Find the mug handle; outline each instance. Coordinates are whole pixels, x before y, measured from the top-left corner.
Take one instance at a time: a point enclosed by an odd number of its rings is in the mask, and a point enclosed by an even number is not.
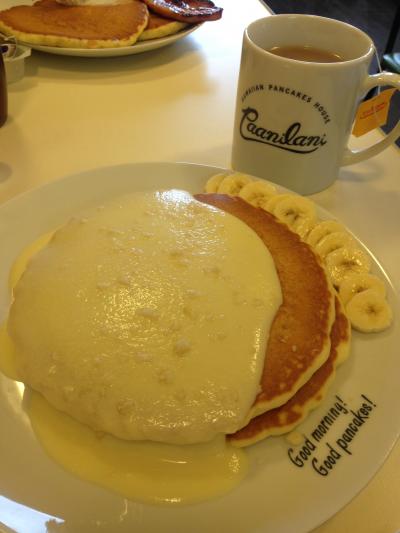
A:
[[[400,120],[385,137],[384,139],[367,148],[358,150],[351,150],[347,148],[344,154],[341,166],[345,166],[359,162],[376,155],[386,148],[391,144],[396,141],[400,134]],[[377,74],[368,76],[362,90],[368,92],[371,88],[379,86],[386,86],[390,85],[400,91],[400,75],[388,72],[383,72]]]

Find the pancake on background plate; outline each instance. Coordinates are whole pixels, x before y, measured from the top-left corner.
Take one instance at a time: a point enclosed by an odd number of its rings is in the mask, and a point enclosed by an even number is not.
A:
[[[148,19],[148,9],[142,1],[134,0],[124,4],[85,6],[67,6],[59,4],[56,0],[40,0],[32,6],[21,5],[0,12],[0,30],[7,35],[13,35],[19,40],[29,44],[71,48],[110,48],[130,46],[134,44],[147,25]]]
[[[149,12],[149,17],[147,26],[141,34],[138,39],[139,41],[150,40],[165,37],[177,33],[189,25],[183,22],[178,21],[165,18],[150,11]]]
[[[208,0],[189,0],[182,2],[175,0],[165,0],[161,3],[136,0],[39,0],[30,6],[22,5],[13,7],[0,12],[0,31],[28,44],[69,48],[113,48],[131,46],[138,40],[150,40],[168,36],[177,33],[189,24],[203,22],[209,20],[216,20],[222,16],[222,10]]]

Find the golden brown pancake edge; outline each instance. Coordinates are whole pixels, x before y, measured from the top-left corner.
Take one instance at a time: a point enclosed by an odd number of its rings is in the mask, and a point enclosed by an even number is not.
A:
[[[347,357],[350,350],[351,328],[350,323],[346,316],[342,305],[338,297],[335,298],[336,316],[330,333],[331,343],[330,355],[326,362],[317,370],[306,384],[285,404],[275,409],[266,412],[254,418],[243,428],[234,434],[227,436],[228,441],[233,445],[239,447],[245,447],[256,443],[270,436],[278,436],[293,430],[297,426],[307,417],[309,413],[319,405],[326,395],[329,388],[335,377],[336,369]]]
[[[334,290],[319,259],[309,245],[301,241],[299,237],[271,214],[259,208],[253,207],[240,198],[217,194],[196,194],[196,199],[221,209],[239,218],[254,230],[265,244],[273,257],[282,288],[283,302],[274,319],[268,340],[263,372],[260,382],[261,389],[248,416],[247,422],[252,418],[286,403],[311,377],[318,368],[328,359],[330,352],[330,333],[335,317],[335,303]]]
[[[152,40],[161,38],[178,33],[180,31],[189,25],[186,23],[165,18],[159,15],[153,13],[149,10],[149,16],[148,23],[146,27],[143,32],[139,35],[138,41]]]

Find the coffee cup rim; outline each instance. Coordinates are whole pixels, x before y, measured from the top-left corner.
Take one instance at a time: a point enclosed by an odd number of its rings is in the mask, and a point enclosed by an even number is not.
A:
[[[272,15],[255,20],[246,27],[244,34],[250,45],[254,47],[260,52],[279,61],[287,62],[304,66],[310,66],[312,67],[317,65],[322,68],[326,67],[335,68],[345,65],[349,65],[361,62],[368,58],[375,53],[375,46],[371,37],[362,30],[346,22],[331,18],[317,15],[305,14],[279,14]],[[271,20],[278,19],[286,19],[296,19],[319,20],[339,27],[346,28],[365,40],[366,46],[366,51],[362,54],[350,59],[344,59],[337,62],[322,62],[304,61],[296,59],[279,56],[261,47],[250,37],[249,32],[255,27],[266,22],[271,23]]]

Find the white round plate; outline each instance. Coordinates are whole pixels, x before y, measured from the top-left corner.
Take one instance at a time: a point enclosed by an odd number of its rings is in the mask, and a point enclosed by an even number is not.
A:
[[[164,47],[181,39],[188,35],[200,27],[200,24],[198,24],[182,30],[175,34],[161,38],[143,41],[139,41],[131,46],[115,48],[99,48],[95,49],[75,48],[66,48],[50,46],[39,45],[28,43],[21,43],[35,50],[48,53],[59,55],[83,57],[94,57],[98,58],[105,57],[117,57],[138,54]]]
[[[204,503],[182,507],[159,507],[130,502],[111,492],[81,480],[65,471],[45,454],[32,432],[29,421],[21,403],[21,386],[9,379],[0,375],[1,463],[0,490],[0,523],[19,533],[66,531],[70,533],[128,532],[153,533],[219,533],[228,531],[232,533],[299,533],[309,531],[333,515],[361,490],[381,466],[397,439],[400,427],[399,360],[400,329],[393,326],[383,334],[353,334],[351,357],[338,370],[336,378],[323,402],[298,428],[308,440],[311,452],[303,466],[297,466],[289,457],[290,446],[284,437],[270,438],[247,449],[251,466],[248,476],[238,488],[224,496]],[[129,191],[180,188],[193,192],[202,192],[207,178],[222,170],[214,167],[180,163],[144,163],[101,168],[68,177],[28,192],[0,206],[0,322],[5,319],[10,299],[7,282],[10,267],[22,248],[40,235],[54,228],[82,209]],[[399,302],[388,279],[374,259],[374,270],[387,281],[388,297],[395,314],[395,325],[399,315]],[[329,412],[337,400],[338,395],[347,408],[330,423]],[[332,469],[320,469],[329,454],[332,458]],[[321,423],[327,431],[318,439],[315,431]],[[331,217],[329,213],[319,210],[321,218]],[[293,447],[293,455],[297,455],[301,449]]]

